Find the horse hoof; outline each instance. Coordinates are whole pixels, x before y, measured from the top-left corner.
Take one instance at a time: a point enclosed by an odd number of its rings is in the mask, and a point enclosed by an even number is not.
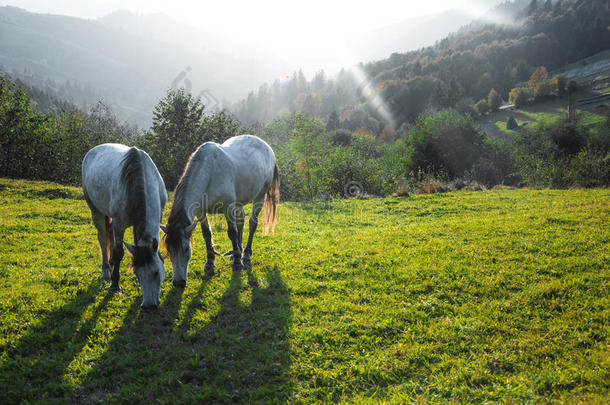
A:
[[[173,283],[174,287],[183,288],[187,287],[186,286],[186,281],[184,280],[173,280]]]
[[[107,269],[103,268],[102,270],[101,281],[110,282],[111,280],[111,273],[109,269]]]
[[[241,261],[242,260],[238,260],[233,262],[233,266],[232,267],[234,272],[238,272],[243,270],[244,267]]]
[[[122,291],[120,287],[115,285],[111,284],[109,288],[109,292],[112,293],[120,293]]]

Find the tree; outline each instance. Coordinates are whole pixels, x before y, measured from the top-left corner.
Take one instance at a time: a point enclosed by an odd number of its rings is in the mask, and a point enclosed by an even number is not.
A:
[[[554,87],[556,88],[559,97],[563,97],[566,94],[568,81],[567,77],[563,76],[556,76],[553,80]]]
[[[322,91],[324,88],[326,82],[324,70],[319,70],[321,71],[317,72],[312,80],[312,87],[314,91]]]
[[[547,69],[543,66],[539,66],[532,74],[528,82],[528,87],[534,91],[535,91],[536,87],[543,83],[547,78],[548,74]]]
[[[506,125],[506,129],[509,130],[514,130],[518,129],[519,126],[517,122],[513,116],[510,116],[507,120]]]
[[[483,115],[487,114],[490,110],[487,100],[483,99],[480,99],[474,106],[475,110],[480,114]]]
[[[338,116],[336,110],[333,110],[330,114],[327,121],[326,128],[327,131],[333,131],[339,128],[340,124]]]
[[[485,134],[477,130],[469,117],[464,117],[448,111],[444,111],[427,115],[421,115],[414,126],[408,131],[407,140],[411,150],[410,155],[411,159],[410,170],[415,172],[422,171],[429,171],[434,174],[444,173],[451,179],[457,176],[461,176],[488,155],[489,151],[485,141]]]
[[[490,111],[493,112],[497,111],[501,105],[502,105],[503,101],[499,94],[497,93],[495,89],[492,88],[489,93],[488,95],[488,99],[487,100]]]
[[[522,107],[523,105],[527,104],[532,97],[532,91],[528,88],[515,88],[510,91],[509,96],[509,102],[516,106],[518,108]]]
[[[139,144],[150,153],[152,159],[156,163],[168,189],[173,190],[177,184],[190,154],[194,152],[198,146],[207,141],[223,141],[237,132],[238,125],[231,116],[224,112],[213,113],[208,115],[204,115],[204,106],[200,98],[195,97],[181,88],[177,90],[169,90],[165,97],[154,107],[152,129],[139,140]]]

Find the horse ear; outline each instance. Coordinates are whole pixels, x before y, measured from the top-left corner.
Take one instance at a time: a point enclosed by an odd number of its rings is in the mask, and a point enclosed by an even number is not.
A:
[[[198,222],[198,220],[195,220],[191,225],[186,228],[186,230],[187,234],[191,234],[195,228]]]
[[[123,242],[125,246],[132,256],[135,255],[135,246],[132,245],[128,243],[123,241]]]
[[[161,231],[165,234],[167,234],[167,230],[166,226],[162,225],[160,225],[160,227]]]

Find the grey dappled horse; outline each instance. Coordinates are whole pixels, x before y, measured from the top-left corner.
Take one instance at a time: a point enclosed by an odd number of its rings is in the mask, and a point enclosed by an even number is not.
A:
[[[167,197],[164,183],[155,165],[147,153],[134,147],[130,148],[119,144],[102,144],[91,149],[84,158],[82,165],[82,183],[85,198],[91,210],[93,222],[98,232],[98,239],[102,253],[102,279],[110,282],[110,291],[119,291],[120,263],[124,255],[123,243],[133,257],[133,270],[139,282],[143,297],[142,308],[158,307],[161,284],[166,276],[163,261],[158,251],[160,222]],[[133,225],[134,246],[123,241],[125,230]]]
[[[250,135],[240,135],[231,138],[222,144],[207,142],[202,145],[191,155],[174,193],[172,208],[166,226],[161,228],[165,233],[165,244],[173,266],[173,282],[175,286],[186,286],[188,263],[192,255],[191,235],[197,223],[195,217],[199,218],[207,252],[206,273],[213,274],[215,255],[211,231],[207,218],[208,213],[224,213],[228,227],[228,235],[232,243],[233,270],[240,270],[251,261],[253,236],[257,226],[259,214],[264,205],[263,233],[275,226],[276,214],[276,207],[279,201],[279,179],[275,156],[270,146],[260,138]],[[249,226],[249,238],[242,257],[242,238],[245,219],[244,204],[253,203]]]

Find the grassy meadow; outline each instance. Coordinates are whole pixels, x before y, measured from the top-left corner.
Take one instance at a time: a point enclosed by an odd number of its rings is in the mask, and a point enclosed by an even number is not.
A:
[[[610,401],[610,190],[496,190],[362,200],[339,200],[309,204],[281,203],[276,234],[255,238],[252,270],[233,274],[230,261],[217,258],[217,275],[204,277],[205,247],[197,229],[186,290],[172,287],[170,261],[165,259],[167,275],[158,312],[140,311],[141,295],[134,275],[123,271],[122,293],[110,295],[102,282],[96,234],[80,189],[50,183],[0,179],[0,403],[193,402],[245,403],[382,402],[533,402],[576,401],[605,403]],[[218,251],[227,251],[230,245],[222,218],[212,219]]]

